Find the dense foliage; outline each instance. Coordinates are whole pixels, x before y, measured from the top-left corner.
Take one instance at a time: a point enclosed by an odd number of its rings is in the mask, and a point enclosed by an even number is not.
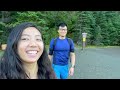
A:
[[[82,33],[85,32],[87,33],[87,44],[90,45],[109,45],[113,46],[114,45],[119,46],[120,44],[120,12],[118,11],[0,11],[0,42],[2,43],[6,43],[7,39],[8,36],[12,28],[16,25],[22,22],[32,22],[37,24],[42,31],[44,37],[45,43],[49,45],[50,40],[58,35],[56,26],[58,23],[63,21],[67,23],[68,25],[68,32],[67,36],[72,38],[76,44],[81,44],[82,38]]]

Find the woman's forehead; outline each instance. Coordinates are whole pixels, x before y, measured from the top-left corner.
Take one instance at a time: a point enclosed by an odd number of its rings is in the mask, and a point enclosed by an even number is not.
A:
[[[25,29],[24,29],[22,33],[23,34],[34,35],[32,34],[41,35],[40,31],[36,28],[34,27],[29,27]]]

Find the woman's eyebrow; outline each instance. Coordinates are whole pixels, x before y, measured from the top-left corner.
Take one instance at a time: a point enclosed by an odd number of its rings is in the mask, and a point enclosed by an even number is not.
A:
[[[40,36],[41,38],[41,35],[34,35],[36,36]]]
[[[22,34],[22,36],[31,36],[27,34],[26,34]]]
[[[22,36],[29,36],[31,35],[26,34],[22,34]],[[41,35],[34,35],[36,36],[40,36],[41,38]]]

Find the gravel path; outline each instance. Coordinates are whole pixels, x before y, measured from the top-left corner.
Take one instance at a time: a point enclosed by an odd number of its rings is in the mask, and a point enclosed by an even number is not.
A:
[[[74,76],[70,76],[69,79],[120,79],[120,48],[85,48],[84,50],[78,49],[76,49],[76,66]]]

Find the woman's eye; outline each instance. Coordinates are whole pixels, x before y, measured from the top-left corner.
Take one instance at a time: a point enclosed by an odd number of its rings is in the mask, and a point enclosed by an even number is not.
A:
[[[23,38],[20,40],[26,41],[30,39],[27,38]]]
[[[35,39],[38,41],[42,41],[42,39]]]

